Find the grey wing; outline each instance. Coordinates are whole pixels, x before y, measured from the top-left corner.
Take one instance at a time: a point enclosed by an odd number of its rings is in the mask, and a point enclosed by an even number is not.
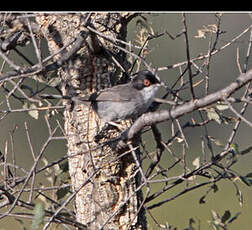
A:
[[[101,90],[103,91],[93,93],[89,98],[89,100],[93,102],[98,101],[112,101],[116,102],[121,101],[119,102],[126,101],[132,101],[138,95],[136,95],[138,92],[128,84],[124,84],[126,85],[118,85],[107,89]]]

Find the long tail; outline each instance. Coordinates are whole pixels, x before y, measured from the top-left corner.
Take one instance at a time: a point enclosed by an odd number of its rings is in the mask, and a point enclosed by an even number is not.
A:
[[[89,98],[85,97],[74,96],[70,97],[72,96],[57,95],[43,94],[41,94],[40,97],[44,99],[63,99],[70,100],[78,104],[78,103],[87,105],[88,106],[90,105],[91,101],[90,102]]]
[[[73,99],[69,96],[57,95],[44,94],[41,94],[40,97],[44,99],[64,99],[71,100]]]

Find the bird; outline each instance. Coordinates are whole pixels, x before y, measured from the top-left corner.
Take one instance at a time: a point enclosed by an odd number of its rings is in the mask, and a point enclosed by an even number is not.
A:
[[[131,81],[127,83],[118,85],[95,92],[90,95],[88,99],[85,97],[72,97],[72,100],[76,102],[91,106],[92,109],[104,123],[115,122],[128,119],[135,119],[141,115],[146,112],[151,105],[158,90],[164,83],[157,77],[148,70],[143,70],[133,75]]]
[[[71,101],[77,104],[83,104],[89,106],[98,116],[101,121],[101,130],[103,130],[106,125],[110,125],[118,127],[121,131],[120,125],[117,125],[116,122],[120,122],[122,120],[132,119],[136,119],[148,110],[154,100],[156,94],[161,85],[162,86],[166,87],[164,83],[155,75],[151,72],[147,70],[143,70],[136,73],[131,76],[131,80],[127,83],[121,84],[108,88],[95,92],[88,96],[78,96],[46,95],[41,95],[42,98],[53,99],[66,99]]]

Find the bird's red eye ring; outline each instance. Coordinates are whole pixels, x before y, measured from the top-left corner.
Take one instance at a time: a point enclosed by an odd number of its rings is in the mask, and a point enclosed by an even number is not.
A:
[[[146,79],[144,79],[143,83],[145,87],[151,86],[149,85],[151,84],[150,80]]]

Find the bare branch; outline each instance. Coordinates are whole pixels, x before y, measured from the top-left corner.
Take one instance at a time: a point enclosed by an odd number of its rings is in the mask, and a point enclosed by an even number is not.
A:
[[[184,12],[182,15],[184,27],[184,31],[186,47],[187,64],[189,74],[190,88],[192,96],[192,99],[195,99],[195,95],[193,87],[192,75],[191,64],[190,58],[189,45],[189,41],[187,31],[186,17]]]
[[[64,53],[59,60],[45,66],[41,69],[38,65],[35,65],[29,68],[25,68],[25,69],[18,66],[17,66],[13,63],[0,51],[0,55],[16,70],[14,71],[10,71],[4,74],[0,77],[0,83],[11,79],[25,77],[29,77],[29,76],[37,74],[41,72],[46,72],[58,69],[59,68],[69,60],[82,46],[86,39],[88,35],[89,34],[85,32],[83,30],[77,38],[74,44],[68,52]],[[44,60],[48,61],[48,57]],[[53,55],[50,56],[53,57]],[[44,61],[41,62],[44,63]]]
[[[241,122],[248,127],[252,127],[248,109],[252,102],[251,90],[252,70],[247,71],[250,59],[252,38],[252,24],[250,23],[232,37],[228,38],[229,33],[225,33],[225,40],[221,40],[222,29],[225,18],[220,14],[213,14],[215,24],[203,26],[204,39],[208,38],[207,44],[204,48],[206,54],[199,53],[192,57],[193,44],[190,40],[191,24],[188,13],[182,13],[182,30],[174,36],[167,32],[155,32],[161,29],[154,26],[144,14],[132,13],[113,14],[94,12],[58,15],[26,13],[0,13],[0,57],[3,61],[0,70],[0,84],[4,93],[0,111],[0,122],[4,122],[15,112],[15,116],[35,110],[39,112],[41,122],[41,115],[45,115],[41,123],[47,131],[41,137],[42,145],[35,149],[33,133],[28,120],[24,123],[23,133],[29,150],[24,149],[30,156],[30,166],[20,166],[17,148],[16,129],[21,121],[13,120],[16,124],[4,141],[3,154],[0,150],[0,166],[3,179],[0,183],[0,208],[4,208],[0,214],[0,218],[24,218],[30,221],[37,216],[32,213],[38,200],[44,204],[43,229],[54,228],[55,224],[67,228],[89,229],[91,225],[96,229],[111,229],[115,221],[120,220],[120,229],[127,230],[140,223],[138,229],[146,230],[147,226],[142,228],[140,219],[148,213],[160,229],[175,229],[167,223],[161,224],[150,210],[159,207],[200,188],[205,190],[199,202],[205,203],[205,197],[213,191],[218,190],[217,183],[225,178],[234,185],[237,198],[243,203],[239,188],[237,178],[248,186],[252,185],[250,171],[246,176],[231,167],[251,152],[252,148],[250,144],[243,150],[238,149]],[[149,111],[141,116],[133,122],[127,121],[121,134],[112,128],[97,142],[93,142],[93,135],[99,131],[99,118],[83,105],[74,104],[70,107],[63,99],[70,99],[76,94],[85,95],[105,87],[97,87],[104,82],[103,73],[108,77],[109,86],[130,79],[131,71],[137,69],[129,63],[140,63],[137,68],[147,68],[154,73],[179,67],[176,78],[165,79],[170,86],[161,98],[156,98]],[[217,71],[214,66],[216,54],[225,55],[225,49],[239,43],[247,45],[247,50],[242,58],[242,49],[237,49],[236,63],[241,74],[221,89],[209,94],[212,83]],[[170,40],[184,36],[185,51],[179,62],[169,65],[165,62],[171,58],[165,55],[163,66],[152,67],[150,54],[156,52],[155,46],[149,53],[149,48],[158,38]],[[136,45],[134,40],[126,41],[127,28],[122,27],[137,16],[141,16],[142,25],[141,45]],[[226,140],[213,134],[210,128],[212,124],[229,126]],[[191,132],[200,133],[196,138],[199,155],[192,160]],[[82,218],[78,217],[77,206],[82,202],[93,208],[88,215],[81,211]],[[18,46],[26,47],[28,41],[32,46],[36,64]],[[47,57],[43,57],[42,35],[47,43],[50,53]],[[60,140],[63,151],[47,147]],[[57,158],[49,161],[44,154],[50,150]],[[26,64],[20,64],[12,57],[17,53]],[[189,229],[201,229],[200,224],[195,227],[190,219]],[[153,141],[145,138],[151,130]],[[71,205],[76,198],[76,209]],[[185,91],[192,95],[189,101]],[[41,176],[47,178],[46,182],[40,180]],[[203,96],[196,98],[198,91]],[[60,99],[52,102],[47,99]],[[126,214],[125,210],[130,211],[130,215]],[[68,27],[67,22],[73,26]]]
[[[137,133],[141,130],[146,126],[150,126],[150,125],[162,122],[170,119],[174,119],[178,118],[183,115],[194,111],[194,110],[202,108],[224,99],[224,97],[228,97],[243,86],[252,80],[252,69],[245,74],[241,74],[236,80],[226,87],[214,93],[208,95],[200,99],[196,99],[193,101],[188,102],[173,109],[169,110],[161,110],[157,112],[151,113],[151,112],[144,114],[134,122],[134,123],[127,131],[122,134],[122,140],[128,140],[132,139],[135,135]],[[122,147],[124,144],[121,142],[119,142],[119,147],[122,143]]]
[[[234,109],[230,102],[224,97],[225,98],[223,98],[226,103],[227,103],[229,108],[237,117],[243,121],[252,128],[252,123],[245,118],[243,117],[245,116],[243,116],[238,112]]]
[[[244,31],[240,33],[220,48],[216,49],[210,53],[209,53],[205,55],[201,55],[198,57],[192,58],[190,61],[192,62],[202,60],[214,55],[223,50],[234,43],[250,30],[252,28],[252,24],[248,26]],[[179,67],[187,64],[188,62],[189,61],[185,61],[171,65],[168,65],[163,67],[159,67],[158,66],[157,71],[162,71],[174,68],[178,68]]]

